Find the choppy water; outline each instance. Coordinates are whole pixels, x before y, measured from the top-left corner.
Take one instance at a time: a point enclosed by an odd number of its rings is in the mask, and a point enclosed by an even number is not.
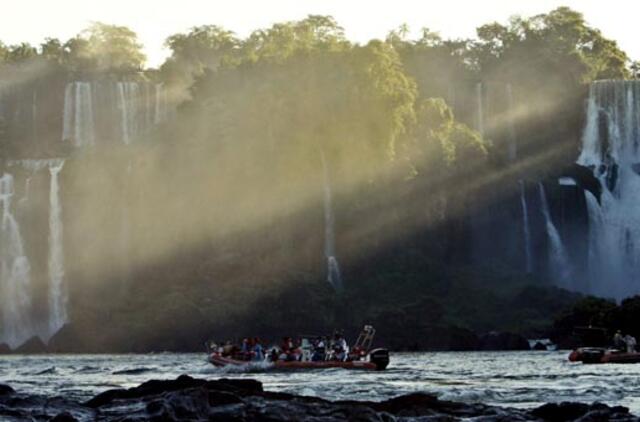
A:
[[[380,400],[406,393],[421,391],[436,393],[443,399],[518,407],[532,407],[546,402],[565,401],[601,402],[628,406],[634,414],[640,414],[640,365],[585,365],[567,362],[567,352],[443,352],[437,353],[394,353],[389,368],[383,372],[364,372],[339,369],[318,370],[310,372],[265,372],[258,369],[248,373],[214,368],[206,362],[204,354],[102,355],[5,356],[0,358],[0,383],[8,384],[17,390],[50,395],[60,395],[81,400],[87,399],[98,393],[111,388],[135,386],[151,378],[162,379],[174,378],[181,374],[204,378],[254,378],[263,382],[265,389],[335,399]]]

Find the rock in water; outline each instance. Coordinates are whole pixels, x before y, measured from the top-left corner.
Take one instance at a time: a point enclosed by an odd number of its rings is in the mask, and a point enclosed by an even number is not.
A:
[[[174,380],[151,380],[131,389],[116,389],[103,392],[84,404],[73,403],[60,398],[50,398],[20,395],[7,386],[0,386],[0,420],[50,420],[59,422],[78,421],[167,421],[269,421],[287,420],[292,421],[391,421],[395,420],[454,421],[470,420],[495,421],[600,421],[614,420],[622,422],[639,420],[622,407],[611,407],[597,403],[592,405],[572,403],[548,404],[533,410],[503,408],[481,404],[468,404],[439,400],[435,395],[416,393],[402,396],[381,402],[355,401],[341,401],[333,402],[318,398],[263,391],[261,382],[251,380],[234,380],[230,379],[210,380],[197,379],[184,375]]]
[[[15,391],[9,386],[8,385],[0,384],[0,396],[3,396],[15,393]]]

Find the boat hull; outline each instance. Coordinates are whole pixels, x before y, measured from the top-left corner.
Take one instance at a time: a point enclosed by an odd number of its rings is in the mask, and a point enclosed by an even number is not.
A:
[[[573,362],[581,362],[587,364],[621,363],[640,363],[640,353],[635,352],[633,353],[622,352],[617,350],[600,348],[580,348],[582,349],[577,349],[571,352],[568,359]]]
[[[384,370],[387,366],[389,362],[388,353],[385,349],[376,349],[370,353],[370,360],[344,361],[281,361],[269,362],[261,369],[292,370],[300,370],[321,369],[338,368],[356,370]],[[211,353],[208,358],[209,362],[215,366],[220,367],[245,367],[249,368],[255,365],[263,365],[263,362],[237,360],[228,357],[224,357],[216,353]]]

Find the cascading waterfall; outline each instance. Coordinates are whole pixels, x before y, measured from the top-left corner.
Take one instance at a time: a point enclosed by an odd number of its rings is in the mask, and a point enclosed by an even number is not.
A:
[[[73,82],[68,84],[65,89],[65,96],[63,118],[63,140],[71,141],[78,147],[90,145],[94,144],[95,140],[94,112],[93,107],[93,99],[91,83],[87,82]]]
[[[600,203],[587,195],[590,229],[589,257],[590,255],[589,280],[591,293],[620,299],[640,292],[640,217],[638,213],[640,206],[640,81],[599,81],[591,84],[587,109],[586,122],[582,142],[582,150],[577,162],[581,165],[590,168],[601,185]]]
[[[58,176],[64,165],[64,160],[59,160],[50,165],[50,199],[49,222],[49,258],[48,262],[49,276],[49,337],[56,333],[67,321],[67,305],[68,299],[64,284],[63,224],[62,221],[62,210],[59,193],[59,183]]]
[[[138,136],[150,130],[153,125],[158,124],[165,120],[167,116],[167,105],[166,94],[162,84],[151,85],[150,83],[125,81],[115,82],[76,82],[66,84],[63,117],[63,140],[72,141],[75,146],[79,147],[92,145],[101,140],[118,139],[123,143],[128,145]],[[99,133],[98,128],[110,127],[118,129],[109,134]]]
[[[65,164],[63,159],[40,159],[38,160],[12,160],[7,162],[9,167],[20,167],[26,171],[25,195],[20,201],[25,205],[28,201],[29,181],[40,171],[48,168],[50,177],[49,200],[49,231],[48,244],[49,248],[48,267],[49,276],[48,295],[48,317],[46,323],[39,322],[30,326],[38,326],[37,332],[43,340],[47,341],[68,321],[67,308],[68,297],[64,284],[64,263],[63,240],[62,207],[59,192],[59,174]],[[35,334],[29,326],[29,337]]]
[[[540,194],[541,208],[545,221],[547,234],[549,242],[549,258],[552,273],[556,281],[560,286],[568,289],[572,289],[571,282],[571,270],[569,258],[559,233],[552,219],[543,184],[541,183],[538,184]]]
[[[531,236],[529,219],[529,215],[526,197],[526,192],[524,182],[521,180],[519,181],[521,194],[520,197],[522,210],[523,222],[523,234],[524,242],[525,258],[526,272],[530,274],[533,270],[532,248],[531,245]]]
[[[13,348],[17,347],[29,338],[32,334],[32,322],[30,317],[31,307],[31,296],[30,263],[25,255],[23,243],[18,224],[12,213],[11,206],[14,189],[13,175],[6,173],[0,179],[0,203],[2,207],[2,221],[0,227],[0,301],[2,308],[2,324],[0,328],[0,343],[4,343]]]
[[[343,284],[338,261],[336,257],[335,244],[335,223],[333,211],[332,196],[329,172],[325,157],[323,152],[321,152],[321,159],[323,168],[324,182],[324,204],[325,226],[325,255],[327,259],[327,280],[337,292],[341,292],[343,288]]]

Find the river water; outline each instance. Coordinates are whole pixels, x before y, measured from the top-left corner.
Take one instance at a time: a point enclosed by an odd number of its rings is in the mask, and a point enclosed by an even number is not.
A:
[[[468,402],[477,402],[512,407],[533,407],[542,403],[564,401],[601,402],[629,407],[633,413],[640,416],[640,365],[587,365],[567,362],[568,352],[450,352],[428,353],[394,353],[389,368],[382,372],[367,372],[333,369],[302,372],[269,372],[259,367],[247,372],[214,368],[206,362],[204,354],[98,355],[64,355],[4,356],[0,358],[0,383],[8,384],[20,391],[85,400],[106,389],[135,386],[149,379],[169,379],[184,374],[202,378],[255,378],[262,382],[266,390],[316,396],[331,399],[381,400],[403,394],[420,391],[434,393],[443,399]]]

